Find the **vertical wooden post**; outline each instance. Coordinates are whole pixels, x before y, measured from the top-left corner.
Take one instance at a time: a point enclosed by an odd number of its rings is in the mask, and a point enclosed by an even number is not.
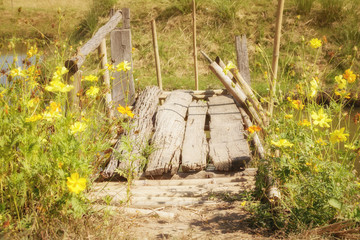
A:
[[[73,75],[73,79],[74,79],[72,84],[74,87],[69,93],[68,91],[68,96],[69,108],[72,109],[76,110],[77,109],[80,107],[80,100],[77,94],[81,89],[81,83],[82,71],[80,70]],[[70,79],[71,77],[69,73],[68,73],[65,78],[67,83],[70,84],[71,84],[71,80]]]
[[[133,104],[135,97],[135,90],[132,72],[133,72],[132,55],[131,35],[130,22],[130,10],[127,8],[122,9],[123,19],[123,28],[121,29],[118,28],[112,31],[110,35],[111,41],[111,57],[112,61],[115,66],[121,62],[126,61],[131,64],[131,70],[125,72],[123,71],[114,73],[114,78],[112,89],[113,106],[120,104],[124,106]]]
[[[98,54],[101,61],[101,68],[104,70],[103,81],[108,91],[109,90],[110,91],[111,88],[110,83],[110,77],[109,72],[106,66],[107,64],[107,58],[106,43],[106,39],[103,39],[98,49]],[[107,92],[105,96],[106,104],[108,115],[111,119],[113,117],[112,100],[111,93],[112,92]]]
[[[159,53],[158,48],[157,37],[156,28],[156,24],[155,20],[153,20],[151,21],[152,31],[153,45],[155,58],[156,70],[158,86],[159,86],[160,90],[163,90],[161,74],[160,61]]]
[[[277,17],[276,25],[276,29],[274,43],[273,55],[272,64],[272,72],[270,86],[270,97],[269,110],[270,116],[272,116],[274,103],[274,99],[276,96],[276,83],[277,79],[278,63],[279,55],[280,43],[281,33],[282,21],[284,4],[284,0],[278,0]]]
[[[196,34],[196,4],[195,0],[193,0],[193,42],[194,54],[193,54],[194,59],[194,63],[195,81],[195,89],[198,90],[199,90],[198,75],[197,55]]]
[[[240,36],[236,36],[235,39],[235,45],[237,56],[237,64],[239,71],[241,75],[248,84],[250,87],[251,83],[250,73],[249,66],[248,55],[247,46],[247,42],[246,35],[242,35],[240,38]]]

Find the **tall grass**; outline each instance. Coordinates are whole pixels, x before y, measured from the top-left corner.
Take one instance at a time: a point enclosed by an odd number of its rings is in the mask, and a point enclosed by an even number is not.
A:
[[[298,13],[303,14],[309,14],[313,4],[315,0],[296,0],[295,2],[297,9]]]

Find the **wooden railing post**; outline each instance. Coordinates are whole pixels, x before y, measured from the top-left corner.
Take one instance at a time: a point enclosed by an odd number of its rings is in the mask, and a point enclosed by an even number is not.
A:
[[[249,86],[251,85],[251,81],[249,67],[248,55],[247,46],[247,40],[245,35],[240,36],[236,36],[235,39],[235,45],[237,56],[237,64],[239,71],[241,75],[248,84]]]
[[[78,94],[81,89],[81,84],[82,70],[78,71],[73,75],[72,75],[68,73],[66,75],[65,80],[67,84],[71,84],[75,87],[69,92],[68,93],[68,104],[70,109],[75,110],[79,109],[80,107],[80,100]],[[72,76],[73,78],[73,82],[69,79],[71,79]]]
[[[113,105],[116,106],[120,104],[124,106],[133,104],[135,96],[135,88],[133,79],[133,75],[132,52],[131,37],[130,20],[130,10],[127,8],[122,9],[123,21],[123,29],[116,28],[111,33],[111,58],[114,65],[115,66],[121,62],[126,61],[131,64],[131,70],[125,72],[123,71],[115,73],[113,83],[112,89]]]
[[[156,24],[155,20],[152,20],[151,22],[152,30],[152,34],[153,44],[155,59],[156,70],[158,86],[159,86],[160,90],[163,90],[161,74],[160,60],[158,48],[157,37],[156,28]]]
[[[101,68],[104,70],[103,81],[106,87],[109,92],[106,93],[105,97],[107,108],[108,115],[111,119],[113,117],[112,100],[111,93],[110,88],[111,90],[109,70],[108,71],[107,64],[107,58],[106,43],[106,39],[103,39],[98,49],[98,54],[101,61]]]

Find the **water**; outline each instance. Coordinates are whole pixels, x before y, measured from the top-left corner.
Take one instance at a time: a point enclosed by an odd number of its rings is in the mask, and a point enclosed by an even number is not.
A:
[[[7,79],[5,74],[3,74],[5,70],[5,73],[9,71],[9,67],[14,63],[14,60],[17,67],[25,68],[24,67],[24,61],[26,58],[27,57],[26,52],[24,49],[18,49],[15,51],[16,53],[15,55],[14,52],[1,52],[0,59],[0,72],[1,70],[0,77],[0,84],[6,84],[6,79]],[[29,58],[30,62],[35,62],[35,57]]]

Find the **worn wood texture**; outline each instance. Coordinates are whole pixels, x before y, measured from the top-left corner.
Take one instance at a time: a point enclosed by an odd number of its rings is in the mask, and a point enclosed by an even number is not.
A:
[[[210,68],[213,72],[219,79],[224,85],[228,91],[234,98],[239,104],[242,104],[246,106],[250,113],[252,118],[256,121],[259,126],[264,127],[264,124],[262,120],[259,116],[257,112],[242,89],[241,88],[238,83],[234,83],[227,75],[226,76],[223,70],[216,62],[212,62],[209,66]]]
[[[133,110],[134,115],[135,113],[135,118],[131,125],[132,126],[128,135],[129,139],[132,144],[132,149],[130,153],[123,151],[122,154],[130,156],[131,163],[129,161],[122,161],[118,168],[121,170],[126,170],[131,167],[135,173],[141,171],[143,167],[143,163],[141,161],[141,156],[143,151],[148,144],[152,134],[153,128],[153,123],[154,117],[158,108],[159,98],[161,91],[156,85],[151,87],[147,87],[139,97]]]
[[[193,101],[190,105],[188,109],[188,115],[185,134],[184,141],[182,149],[182,169],[184,172],[193,171],[199,171],[206,167],[206,162],[208,151],[208,145],[205,132],[204,131],[207,109],[207,105],[205,101],[200,100],[198,101]]]
[[[210,116],[210,131],[209,152],[209,156],[217,170],[222,171],[228,171],[232,169],[239,169],[240,167],[244,167],[245,163],[250,162],[250,152],[249,147],[244,135],[244,128],[240,113],[232,98],[226,96],[210,97],[208,103],[209,107],[208,112]]]
[[[105,96],[106,104],[107,111],[108,117],[112,118],[114,115],[113,109],[112,106],[112,99],[110,90],[111,88],[110,80],[110,76],[109,71],[106,65],[108,64],[107,57],[106,39],[103,39],[98,49],[98,54],[101,61],[101,67],[104,71],[104,75],[102,77],[103,82],[108,91]]]
[[[151,136],[153,128],[153,119],[157,110],[159,99],[161,92],[158,87],[147,87],[139,96],[137,101],[133,109],[134,118],[131,124],[130,132],[126,133],[128,137],[132,147],[131,152],[128,152],[122,149],[122,143],[119,139],[114,147],[116,154],[112,154],[109,164],[103,172],[103,176],[109,177],[113,175],[114,171],[118,168],[122,170],[128,169],[129,167],[133,168],[134,172],[138,172],[141,168],[141,153],[147,144]],[[124,156],[130,156],[130,159],[128,158],[119,164],[119,160],[121,159],[121,155]],[[131,160],[132,162],[128,161]]]
[[[237,56],[237,64],[239,71],[241,75],[247,83],[248,85],[252,85],[251,84],[250,74],[248,57],[247,44],[247,40],[246,35],[241,35],[243,36],[236,36],[235,39],[235,44]]]
[[[113,77],[114,77],[112,89],[112,94],[113,102],[114,106],[118,106],[118,104],[123,105],[121,106],[130,105],[134,102],[135,98],[135,90],[132,71],[133,67],[132,62],[132,57],[131,50],[132,52],[131,37],[131,29],[116,29],[111,32],[111,59],[115,66],[121,62],[126,61],[131,64],[131,69],[128,71],[115,72]]]
[[[185,129],[185,119],[188,107],[192,100],[192,96],[188,93],[180,91],[175,91],[167,97],[164,104],[158,109],[155,126],[155,132],[151,142],[156,150],[149,156],[147,169],[144,173],[148,176],[152,176],[161,175],[165,173],[171,172],[171,174],[175,174],[179,167],[181,149],[183,141]]]
[[[107,23],[98,30],[93,37],[78,50],[77,55],[66,61],[65,62],[65,66],[69,71],[70,74],[73,74],[77,72],[85,61],[87,55],[92,52],[98,48],[102,41],[106,36],[109,33],[116,27],[122,18],[122,12],[118,11],[110,18],[110,19]]]

